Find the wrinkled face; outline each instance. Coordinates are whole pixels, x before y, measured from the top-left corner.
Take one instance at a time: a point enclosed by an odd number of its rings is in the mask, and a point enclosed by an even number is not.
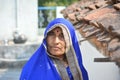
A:
[[[49,53],[54,56],[58,57],[62,57],[63,55],[64,53],[65,55],[65,48],[66,46],[65,41],[62,30],[60,27],[57,27],[52,30],[53,31],[48,32],[47,37],[47,48]]]

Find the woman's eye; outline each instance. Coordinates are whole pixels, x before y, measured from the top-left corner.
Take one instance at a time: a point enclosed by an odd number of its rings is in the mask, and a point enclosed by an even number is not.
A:
[[[49,31],[48,36],[50,36],[54,35],[54,32],[50,32]]]
[[[62,32],[60,35],[61,40],[62,39],[64,39],[64,36]]]

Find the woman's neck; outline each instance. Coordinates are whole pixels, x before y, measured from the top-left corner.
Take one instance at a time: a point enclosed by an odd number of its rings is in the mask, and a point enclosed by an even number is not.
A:
[[[66,57],[64,53],[64,55],[56,56],[49,54],[49,56],[55,59],[57,59],[61,61],[66,68],[68,66],[68,62]]]

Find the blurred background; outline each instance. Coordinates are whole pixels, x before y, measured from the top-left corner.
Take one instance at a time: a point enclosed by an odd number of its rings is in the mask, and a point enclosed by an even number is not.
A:
[[[20,73],[23,66],[30,57],[36,50],[39,46],[42,40],[45,28],[49,22],[55,18],[62,17],[61,11],[71,4],[81,0],[0,0],[0,80],[19,80]],[[104,63],[105,62],[98,63],[93,61],[94,58],[97,57],[105,57],[97,51],[94,47],[89,44],[89,42],[85,41],[81,44],[80,45],[83,58],[83,63],[85,66],[88,72],[90,79],[91,80],[120,80],[120,72],[118,66],[115,65],[114,62],[110,62]],[[78,38],[82,38],[82,36],[76,31],[78,35]]]
[[[70,4],[78,0],[71,1],[73,0],[0,0],[0,40],[0,80],[19,80],[20,73],[23,66],[30,57],[39,46],[41,42],[43,37],[43,33],[45,28],[50,21],[57,17],[62,17],[62,13],[61,15],[60,11]]]

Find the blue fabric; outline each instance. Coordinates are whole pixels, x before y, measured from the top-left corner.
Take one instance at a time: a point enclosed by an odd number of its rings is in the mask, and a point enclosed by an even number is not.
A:
[[[46,44],[46,40],[44,37],[43,42],[38,49],[32,56],[28,61],[23,68],[22,72],[21,73],[20,80],[62,80],[54,65],[52,60],[51,60],[47,54],[46,47],[45,49]],[[58,18],[49,23],[45,31],[44,36],[45,37],[47,36],[47,32],[52,28],[54,24],[58,23],[62,23],[62,24],[66,25],[70,33],[71,39],[73,43],[72,44],[75,50],[77,58],[79,65],[80,68],[82,72],[83,80],[88,80],[88,76],[87,72],[84,67],[82,63],[82,59],[80,50],[79,45],[74,29],[73,25],[67,20],[63,18]]]
[[[70,79],[70,80],[74,80],[71,72],[69,66],[65,68],[67,69],[66,70]]]

